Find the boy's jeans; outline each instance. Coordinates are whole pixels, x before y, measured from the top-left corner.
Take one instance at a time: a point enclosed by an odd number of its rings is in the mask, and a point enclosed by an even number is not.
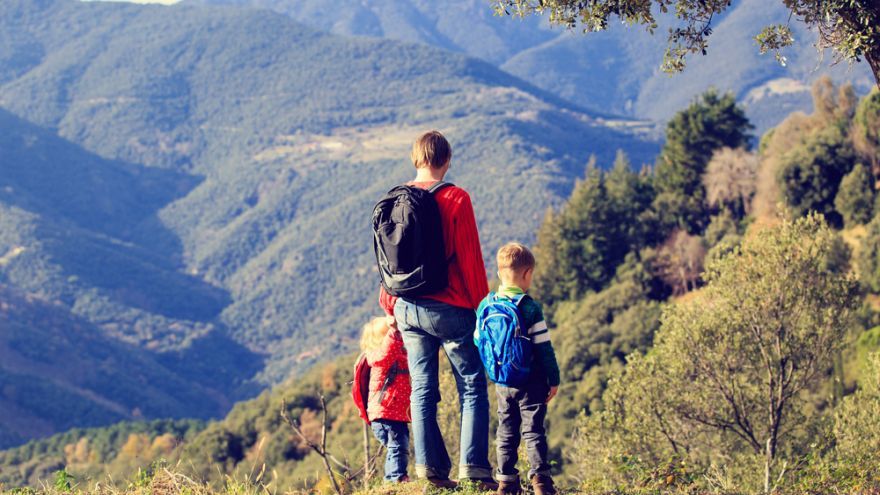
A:
[[[497,459],[499,466],[496,478],[500,481],[516,482],[518,478],[517,461],[517,453],[521,438],[525,441],[527,455],[530,465],[529,478],[537,474],[549,476],[551,469],[548,460],[548,449],[544,425],[547,409],[546,401],[550,387],[543,381],[532,383],[521,389],[505,387],[496,384],[496,393],[498,400],[498,416],[499,422],[496,434]]]
[[[447,479],[452,465],[437,422],[437,405],[440,399],[439,388],[439,350],[442,346],[451,364],[459,396],[461,416],[459,478],[491,478],[492,470],[488,460],[489,405],[487,393],[487,384],[481,360],[473,340],[476,316],[474,311],[427,299],[408,301],[401,298],[396,303],[394,313],[407,351],[412,385],[411,406],[416,465],[416,473],[419,478],[433,477]]]
[[[378,419],[371,422],[371,428],[376,438],[386,447],[387,451],[385,465],[384,469],[385,473],[384,479],[387,481],[397,482],[403,480],[407,475],[407,471],[409,447],[409,429],[406,422]]]

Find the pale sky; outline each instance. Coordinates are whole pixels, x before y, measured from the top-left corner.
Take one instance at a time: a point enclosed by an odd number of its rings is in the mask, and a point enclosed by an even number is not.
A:
[[[114,1],[126,1],[132,3],[152,3],[170,5],[178,2],[180,0],[111,0]],[[107,1],[109,0],[102,0]]]

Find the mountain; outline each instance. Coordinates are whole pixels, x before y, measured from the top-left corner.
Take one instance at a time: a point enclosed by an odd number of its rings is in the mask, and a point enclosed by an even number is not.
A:
[[[20,294],[0,284],[0,325],[3,329],[0,339],[0,399],[0,446],[16,445],[28,439],[67,430],[75,426],[97,426],[124,420],[152,417],[216,416],[226,411],[229,405],[223,394],[183,379],[163,366],[151,353],[113,340],[87,321],[73,315],[65,307]]]
[[[163,249],[174,242],[173,234],[157,227],[154,211],[192,186],[194,177],[104,159],[0,109],[0,330],[0,447],[78,426],[93,426],[142,417],[214,417],[227,411],[235,385],[260,369],[261,359],[206,324],[196,324],[197,319],[208,320],[227,303],[226,292],[177,271]],[[212,349],[214,365],[208,374],[190,358],[201,349]],[[188,342],[186,346],[157,355],[147,350],[163,340]],[[141,331],[142,345],[128,336]]]
[[[820,55],[812,45],[817,37],[796,20],[792,20],[783,3],[760,0],[735,0],[727,13],[715,20],[707,57],[690,56],[686,72],[672,76],[658,70],[666,47],[666,32],[675,25],[669,16],[658,16],[659,26],[654,37],[638,26],[630,28],[614,23],[608,32],[586,34],[549,26],[545,19],[494,16],[491,2],[483,0],[450,0],[441,5],[425,0],[252,0],[185,0],[190,3],[248,5],[275,10],[318,29],[339,34],[387,38],[417,42],[478,57],[541,88],[587,108],[639,118],[663,121],[710,87],[733,91],[747,105],[748,113],[759,133],[773,126],[793,110],[810,111],[810,83],[825,73],[840,81],[853,81],[860,92],[865,92],[875,83],[866,64],[834,64],[830,51]],[[765,24],[791,24],[796,43],[786,51],[787,67],[779,65],[770,54],[760,55],[754,37]]]
[[[499,244],[512,238],[530,242],[547,206],[560,204],[592,155],[607,166],[618,149],[626,150],[637,164],[652,162],[657,149],[654,125],[586,111],[478,60],[435,48],[389,40],[343,38],[307,28],[282,15],[264,10],[49,0],[0,0],[0,265],[0,282],[12,292],[59,310],[104,338],[138,351],[171,374],[168,384],[183,380],[213,399],[182,400],[187,416],[214,416],[230,401],[248,397],[323,359],[353,349],[360,324],[376,311],[376,280],[370,248],[369,211],[383,191],[413,175],[407,159],[410,143],[421,131],[438,127],[450,137],[454,148],[452,180],[472,192],[487,262]],[[142,407],[126,401],[126,411],[138,406],[145,417],[177,414]],[[64,327],[45,324],[38,329],[49,340]],[[114,370],[124,382],[130,372],[121,360]],[[69,424],[95,424],[76,414]],[[114,401],[114,390],[97,390]]]

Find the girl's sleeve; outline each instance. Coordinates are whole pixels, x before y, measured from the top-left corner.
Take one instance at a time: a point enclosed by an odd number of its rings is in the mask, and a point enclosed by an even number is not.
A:
[[[469,195],[465,192],[459,205],[455,221],[455,231],[453,236],[455,249],[455,255],[462,270],[468,298],[471,308],[476,309],[489,291],[487,275],[483,259],[477,226],[474,211]]]

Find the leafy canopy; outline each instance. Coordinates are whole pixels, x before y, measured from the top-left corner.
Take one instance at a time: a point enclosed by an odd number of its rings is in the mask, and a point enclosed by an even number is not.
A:
[[[668,44],[662,67],[666,72],[680,72],[685,68],[687,55],[697,53],[706,55],[714,19],[733,5],[730,0],[497,0],[495,9],[498,14],[522,16],[548,13],[551,23],[572,28],[580,28],[586,33],[606,30],[614,16],[628,25],[642,25],[652,33],[658,28],[656,13],[674,15],[679,24],[669,29]],[[880,85],[880,5],[874,0],[783,0],[784,5],[790,10],[794,18],[819,32],[818,49],[831,47],[842,60],[858,61],[863,57],[869,62],[876,79]],[[795,42],[788,25],[768,25],[754,37],[761,52],[774,51],[779,62],[785,64],[785,59],[779,51]]]

